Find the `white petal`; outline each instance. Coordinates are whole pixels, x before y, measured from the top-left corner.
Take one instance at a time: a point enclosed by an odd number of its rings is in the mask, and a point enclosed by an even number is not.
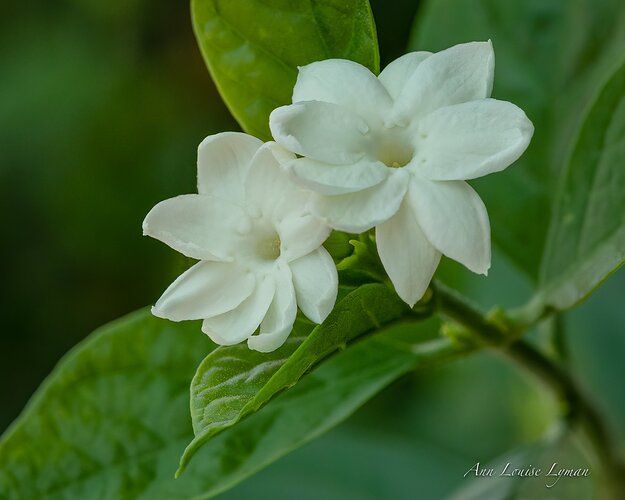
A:
[[[143,223],[143,233],[159,240],[176,250],[189,257],[201,260],[231,260],[233,253],[240,243],[240,236],[236,229],[243,229],[249,225],[249,219],[241,208],[224,200],[209,195],[183,195],[160,202],[149,212]]]
[[[272,219],[287,210],[302,213],[305,208],[307,195],[302,196],[301,188],[294,184],[290,177],[280,166],[280,162],[288,162],[294,159],[295,155],[274,143],[265,143],[257,152],[251,162],[249,171],[244,182],[246,197],[246,202],[249,207],[258,211],[260,215]]]
[[[457,45],[432,55],[421,63],[406,84],[400,95],[395,101],[393,112],[394,122],[399,123],[406,123],[418,116],[422,116],[435,109],[442,107],[469,101],[489,97],[492,90],[494,70],[494,54],[491,42],[474,42]]]
[[[262,352],[271,352],[278,348],[284,343],[291,332],[292,331],[297,312],[296,300],[291,273],[288,266],[284,266],[276,275],[276,291],[272,302],[260,326],[260,330],[259,334],[250,336],[247,342],[250,349]]]
[[[168,288],[157,302],[152,311],[155,316],[177,321],[200,319],[225,313],[235,308],[251,295],[255,285],[255,279],[252,274],[244,271],[236,263],[228,263],[203,261],[196,264],[176,279]]]
[[[297,80],[293,93],[293,102],[310,101],[314,100],[337,104],[345,107],[359,115],[366,120],[369,125],[374,125],[381,122],[385,113],[391,109],[392,101],[388,93],[376,76],[363,66],[352,61],[339,59],[329,59],[323,61],[315,62],[300,68]]]
[[[302,189],[293,182],[290,177],[278,164],[277,156],[284,162],[292,161],[295,156],[274,143],[266,143],[258,152],[252,161],[252,165],[246,181],[246,190],[248,203],[264,217],[271,221],[277,232],[281,242],[281,255],[288,261],[295,259],[312,251],[320,246],[328,236],[331,230],[324,221],[310,213],[308,203],[311,193]]]
[[[297,214],[289,214],[277,222],[276,226],[281,242],[281,253],[288,263],[303,256],[320,247],[330,234],[331,230],[327,223],[322,219],[312,214],[299,215]]]
[[[488,216],[483,202],[474,190],[464,181],[431,181],[414,177],[409,190],[409,200],[414,209],[418,222],[429,241],[445,255],[461,263],[475,273],[486,274],[490,266],[490,229]]]
[[[330,255],[325,248],[321,247],[315,251],[290,263],[298,305],[304,314],[312,321],[319,324],[324,321],[335,305],[338,288],[338,276],[335,264]]]
[[[332,196],[316,194],[311,198],[311,211],[320,217],[325,218],[330,226],[339,230],[357,233],[365,231],[385,221],[395,214],[399,207],[408,187],[409,177],[408,173],[402,169],[394,169],[385,181],[371,188],[352,193]]]
[[[518,159],[528,146],[533,133],[533,125],[522,110],[512,103],[490,99],[484,99],[438,109],[419,121],[418,128],[415,164],[422,176],[435,180],[456,180],[471,179],[502,170]]]
[[[202,194],[211,194],[227,199],[232,202],[242,204],[244,203],[243,183],[250,161],[263,142],[258,139],[245,133],[231,132],[226,132],[209,136],[198,146],[198,192]]]
[[[356,162],[363,157],[366,146],[366,139],[365,135],[369,129],[368,125],[356,114],[344,107],[325,102],[313,101],[307,101],[277,108],[270,114],[270,127],[273,137],[279,144],[300,155],[331,164],[347,164]]]
[[[258,284],[251,295],[236,308],[223,314],[205,319],[202,325],[202,331],[208,335],[214,342],[220,345],[233,345],[243,341],[252,335],[259,326],[266,314],[275,294],[275,281],[273,275],[268,275],[263,278],[257,277]]]
[[[318,193],[332,195],[350,193],[371,187],[380,183],[389,175],[389,169],[380,162],[376,161],[369,161],[364,159],[354,164],[348,165],[332,165],[305,158],[299,158],[287,165],[289,169],[297,179],[299,184]]]
[[[411,307],[423,296],[440,261],[441,253],[433,247],[424,234],[416,219],[415,212],[409,202],[408,198],[405,198],[399,210],[391,219],[376,227],[376,239],[378,251],[382,262],[393,284],[398,295]]]
[[[396,59],[387,65],[378,77],[387,90],[391,97],[395,99],[399,96],[404,87],[418,66],[428,57],[433,54],[430,52],[421,51],[419,52],[410,52]]]

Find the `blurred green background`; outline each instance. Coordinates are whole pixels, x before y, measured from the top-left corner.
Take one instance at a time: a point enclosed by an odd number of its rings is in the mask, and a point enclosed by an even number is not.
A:
[[[163,245],[141,236],[141,223],[148,210],[159,200],[195,190],[195,149],[204,136],[221,131],[238,129],[214,88],[193,38],[187,3],[172,2],[73,0],[50,2],[28,1],[7,4],[0,20],[0,206],[1,244],[0,432],[7,427],[60,357],[94,328],[153,301],[185,266],[175,253]],[[542,436],[554,412],[552,401],[529,379],[491,354],[483,354],[450,366],[402,378],[335,431],[282,460],[223,496],[227,498],[291,498],[297,489],[299,498],[351,499],[392,498],[440,498],[460,484],[463,473],[477,461],[486,462],[509,449]],[[596,295],[566,318],[570,361],[583,385],[607,414],[621,441],[625,435],[625,365],[621,362],[625,354],[625,273],[619,271]],[[520,305],[530,292],[524,278],[496,253],[489,280],[475,278],[449,262],[440,272],[473,295],[484,307]],[[418,1],[395,1],[392,8],[378,0],[372,2],[380,40],[382,65],[401,54],[407,44]]]

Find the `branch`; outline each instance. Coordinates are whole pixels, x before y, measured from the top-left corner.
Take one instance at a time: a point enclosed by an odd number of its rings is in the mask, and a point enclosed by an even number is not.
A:
[[[563,404],[566,419],[578,424],[588,439],[605,473],[608,488],[616,500],[625,490],[625,465],[619,453],[615,448],[607,427],[594,407],[581,391],[571,376],[560,366],[530,344],[520,339],[524,331],[533,326],[547,315],[549,311],[543,311],[533,316],[533,320],[520,325],[518,321],[509,320],[501,313],[495,313],[490,317],[486,317],[475,307],[454,291],[439,283],[432,283],[436,305],[441,314],[453,320],[464,328],[453,333],[463,341],[473,342],[484,347],[494,348],[521,366],[548,387]]]

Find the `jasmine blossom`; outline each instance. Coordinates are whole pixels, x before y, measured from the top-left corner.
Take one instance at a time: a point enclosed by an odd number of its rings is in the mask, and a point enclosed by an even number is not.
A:
[[[154,315],[175,321],[203,319],[202,330],[215,342],[222,345],[231,345],[247,340],[250,349],[268,352],[280,347],[291,332],[298,306],[307,317],[317,323],[322,322],[332,309],[336,300],[338,281],[334,261],[321,245],[331,231],[320,219],[307,212],[306,208],[310,194],[293,185],[279,167],[277,156],[284,162],[295,157],[273,142],[265,144],[251,136],[239,133],[222,133],[207,138],[200,144],[198,152],[198,194],[182,195],[159,203],[148,214],[143,224],[144,234],[160,240],[185,255],[200,261],[182,275],[166,290],[153,309]]]
[[[282,162],[301,186],[316,191],[311,200],[311,210],[334,228],[350,232],[362,232],[374,227],[381,260],[399,295],[411,306],[422,297],[443,253],[477,273],[486,274],[490,266],[490,230],[487,212],[479,196],[465,181],[503,170],[517,159],[527,149],[534,127],[522,110],[511,103],[489,98],[493,86],[494,54],[490,41],[461,44],[437,53],[415,52],[404,55],[387,66],[378,77],[363,66],[347,60],[331,59],[301,66],[293,94],[293,104],[275,109],[269,119],[275,141],[301,156]]]

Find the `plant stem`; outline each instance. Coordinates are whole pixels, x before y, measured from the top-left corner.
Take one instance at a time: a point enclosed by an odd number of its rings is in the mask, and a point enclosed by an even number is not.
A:
[[[557,314],[552,317],[551,332],[553,348],[564,365],[568,364],[569,356],[569,351],[566,340],[564,324],[564,319],[561,314]]]
[[[439,283],[433,284],[436,304],[440,312],[468,330],[462,340],[469,340],[485,347],[492,347],[524,368],[549,388],[561,402],[565,417],[571,422],[578,424],[587,438],[605,474],[606,488],[610,493],[611,498],[620,499],[625,491],[625,464],[614,445],[608,428],[592,404],[580,390],[574,380],[563,368],[527,342],[519,339],[523,332],[515,328],[514,323],[501,322],[501,317],[494,321],[484,316],[478,309],[452,290]],[[536,316],[538,321],[543,316]]]

